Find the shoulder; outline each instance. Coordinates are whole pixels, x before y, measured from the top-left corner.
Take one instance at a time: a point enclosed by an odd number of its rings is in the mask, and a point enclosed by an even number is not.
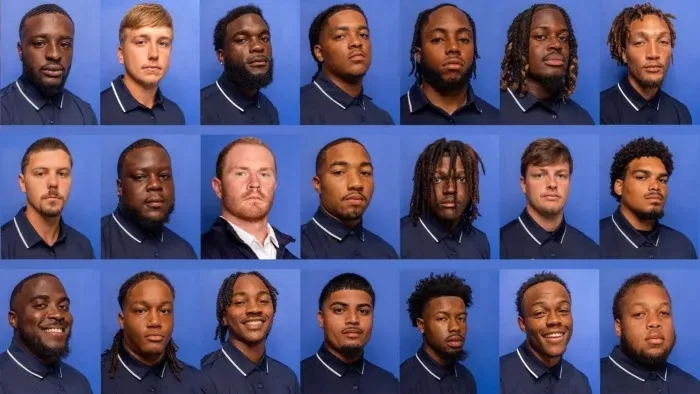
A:
[[[396,377],[390,372],[374,364],[369,361],[365,360],[365,372],[373,375],[377,381],[385,384],[395,382],[397,381]]]
[[[100,99],[101,101],[106,100],[113,100],[115,99],[114,92],[111,86],[110,84],[110,86],[103,90],[100,94]]]
[[[268,360],[270,368],[274,369],[277,375],[282,375],[288,379],[292,379],[296,380],[296,375],[292,369],[285,364],[276,359],[272,357],[268,356]]]
[[[576,111],[579,115],[580,116],[584,118],[588,118],[585,120],[590,122],[590,124],[594,124],[592,117],[591,117],[589,112],[582,106],[574,100],[572,99],[568,99],[567,101],[567,105],[570,106],[570,109]]]
[[[500,231],[501,235],[509,233],[517,229],[520,224],[518,218],[516,218],[507,223],[503,226],[500,229]],[[502,237],[500,241],[503,241]]]
[[[599,223],[601,231],[602,230],[604,230],[612,226],[613,226],[612,216],[607,216],[607,217],[600,219]]]
[[[608,102],[612,100],[619,95],[619,88],[618,90],[617,84],[616,84],[600,92],[600,99],[601,103],[604,102]],[[602,106],[601,104],[601,109],[603,109]]]
[[[515,351],[504,355],[499,358],[499,362],[501,369],[501,373],[505,372],[504,371],[504,367],[507,367],[514,364],[516,361],[519,362],[519,357],[518,355]]]
[[[109,224],[111,221],[112,223],[112,215],[111,213],[101,217],[101,227],[103,228]]]
[[[206,371],[208,369],[212,368],[215,362],[223,357],[223,355],[220,349],[217,349],[217,350],[207,354],[203,357],[201,358],[200,365],[202,371]]]
[[[670,101],[680,114],[690,117],[690,113],[687,106],[677,99],[669,94],[662,90],[662,95],[661,100],[664,101]],[[664,105],[663,101],[660,105]]]
[[[408,230],[409,230],[416,227],[416,225],[407,214],[406,216],[402,217],[400,221],[400,227],[401,231]]]
[[[301,235],[308,235],[308,231],[309,232],[314,228],[312,220],[310,220],[301,225]]]
[[[389,249],[393,250],[393,247],[386,241],[383,238],[376,234],[365,228],[364,230],[365,240],[371,240],[376,243],[381,245],[386,248]]]
[[[674,241],[683,243],[685,247],[686,246],[692,246],[692,242],[690,240],[686,235],[681,232],[663,224],[660,225],[665,237],[671,237]]]
[[[573,237],[579,242],[584,244],[588,247],[598,247],[597,243],[588,236],[578,229],[570,224],[567,223],[566,226],[567,232],[565,236],[568,237]]]
[[[488,102],[484,100],[478,96],[475,95],[475,101],[481,110],[483,115],[498,115],[500,112],[497,108]]]
[[[0,234],[1,232],[3,236],[12,229],[14,228],[14,221],[15,220],[11,219],[9,221],[3,224],[0,228]]]
[[[301,368],[302,372],[304,371],[308,371],[309,369],[313,368],[319,363],[318,359],[315,354],[312,355],[306,358],[301,361]]]
[[[584,373],[579,370],[572,364],[566,360],[563,360],[564,373],[572,374],[576,380],[582,384],[589,385],[589,379]]]
[[[376,112],[379,117],[382,118],[382,124],[393,124],[393,120],[389,112],[379,106],[370,98],[371,99],[365,100],[366,105],[371,108],[372,108],[374,112]]]
[[[689,386],[695,389],[688,392],[700,392],[700,380],[699,380],[689,373],[683,370],[677,366],[673,364],[667,363],[669,373],[670,373],[679,380],[683,380],[683,386],[687,388]]]
[[[219,94],[218,86],[214,83],[211,84],[205,87],[200,90],[200,98],[202,101],[206,101],[211,98],[215,97],[215,94]]]
[[[88,384],[88,381],[86,377],[79,371],[70,365],[62,361],[61,366],[61,370],[62,374],[67,376],[71,376],[80,380],[86,384]]]
[[[190,243],[173,231],[166,227],[165,226],[164,230],[168,237],[172,239],[177,245],[186,249],[193,251],[193,248]]]
[[[301,99],[314,95],[316,95],[319,93],[314,84],[310,82],[310,84],[305,85],[300,88],[300,95]]]
[[[14,87],[16,86],[14,82],[10,83],[1,89],[0,90],[0,98],[6,97],[7,96],[13,91],[17,88]]]
[[[163,95],[163,99],[166,105],[168,110],[179,112],[180,114],[184,114],[183,113],[181,109],[178,104],[168,98],[164,96]]]

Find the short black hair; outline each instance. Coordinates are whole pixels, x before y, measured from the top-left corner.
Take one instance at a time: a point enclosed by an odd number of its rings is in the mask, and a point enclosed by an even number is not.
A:
[[[9,302],[10,310],[13,311],[13,302],[21,292],[25,284],[30,281],[42,277],[51,277],[55,278],[60,281],[60,280],[56,275],[49,273],[43,272],[35,273],[26,277],[16,284],[11,293]]]
[[[466,308],[471,307],[473,303],[472,294],[472,289],[463,278],[461,278],[454,273],[437,274],[431,273],[429,277],[421,279],[417,282],[414,290],[407,300],[409,316],[411,320],[411,324],[415,327],[417,326],[416,320],[422,317],[426,306],[430,301],[436,298],[450,296],[460,297],[464,302]]]
[[[215,51],[223,50],[228,24],[240,17],[247,14],[254,14],[259,16],[269,28],[269,24],[263,16],[262,10],[257,6],[250,4],[237,7],[229,11],[223,18],[219,19],[215,27],[213,37],[213,43]]]
[[[625,296],[632,290],[637,287],[644,285],[655,285],[663,289],[668,295],[670,300],[670,295],[663,281],[656,275],[648,272],[644,272],[632,276],[625,280],[625,281],[614,296],[612,311],[614,319],[617,320],[622,318],[622,303]]]
[[[73,161],[71,153],[65,143],[60,139],[53,137],[46,137],[35,141],[28,147],[23,156],[21,162],[21,171],[23,174],[29,163],[30,157],[32,154],[45,151],[62,150],[66,152],[69,156],[71,169],[73,165]]]
[[[340,11],[351,10],[359,12],[367,21],[367,17],[361,7],[353,3],[344,3],[342,4],[337,4],[329,7],[317,15],[312,22],[309,29],[309,37],[310,49],[312,57],[317,63],[318,68],[312,79],[315,79],[322,67],[322,63],[316,57],[314,51],[314,47],[319,44],[320,39],[320,35],[324,25],[327,23],[329,18]]]
[[[571,293],[565,281],[555,274],[551,272],[543,272],[538,273],[531,277],[521,285],[517,292],[515,301],[518,314],[521,318],[525,317],[522,303],[523,301],[525,292],[532,287],[545,282],[556,282],[563,286],[571,299]]]
[[[347,137],[343,137],[334,140],[328,143],[321,148],[317,154],[315,163],[316,173],[317,176],[320,176],[324,163],[326,159],[326,154],[329,149],[337,145],[344,143],[354,143],[359,145],[363,147],[367,152],[369,157],[369,153],[364,145],[355,138]]]
[[[322,289],[319,299],[319,311],[322,311],[324,302],[335,292],[343,290],[358,290],[363,291],[370,295],[373,308],[375,304],[375,293],[371,285],[367,279],[360,275],[355,273],[343,273],[332,278]]]
[[[644,157],[655,157],[661,160],[670,178],[674,169],[673,156],[665,144],[652,138],[647,138],[641,137],[631,141],[619,149],[614,156],[610,171],[610,194],[619,202],[622,197],[615,193],[614,187],[615,183],[618,179],[625,179],[626,174],[629,165],[633,160]]]
[[[66,16],[74,25],[74,23],[70,15],[61,7],[55,4],[43,4],[33,8],[26,13],[22,18],[19,27],[19,34],[20,40],[22,37],[22,32],[25,25],[26,20],[30,18],[38,15],[47,14],[60,14]]]
[[[163,145],[156,141],[152,139],[144,138],[145,139],[140,139],[134,142],[122,151],[118,159],[117,168],[117,177],[121,180],[121,175],[125,159],[129,153],[137,149],[151,147],[155,147],[163,149],[170,160],[170,155]]]

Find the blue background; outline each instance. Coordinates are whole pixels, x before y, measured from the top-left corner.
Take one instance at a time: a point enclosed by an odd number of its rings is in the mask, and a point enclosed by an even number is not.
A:
[[[380,236],[399,252],[399,226],[400,222],[397,190],[399,190],[399,172],[398,168],[399,156],[398,144],[395,137],[384,134],[376,133],[382,128],[363,128],[367,133],[358,134],[355,128],[334,127],[326,129],[318,129],[319,135],[308,133],[304,138],[302,144],[301,193],[301,222],[305,223],[311,219],[320,204],[319,196],[313,188],[312,180],[315,175],[315,162],[317,154],[324,145],[338,138],[352,136],[362,143],[369,153],[374,169],[374,194],[369,206],[363,216],[363,227]]]
[[[195,0],[162,0],[157,3],[161,5],[170,13],[173,20],[174,38],[170,59],[170,68],[159,84],[163,95],[177,104],[183,111],[187,124],[199,124],[200,115],[199,108],[199,62],[192,60],[193,54],[199,53],[198,48],[199,26],[195,21],[199,21],[199,2]],[[125,72],[124,66],[118,63],[117,50],[119,44],[119,27],[122,19],[131,7],[141,2],[133,0],[101,0],[101,28],[99,37],[102,43],[100,52],[101,60],[100,69],[99,90],[110,88],[110,82]]]
[[[599,314],[597,309],[599,296],[598,285],[598,271],[592,270],[557,270],[553,272],[566,282],[571,294],[573,323],[573,334],[567,348],[564,358],[588,377],[593,393],[599,393],[600,372],[599,355],[596,351],[595,344],[599,343],[598,320]],[[521,285],[528,279],[541,270],[502,270],[500,274],[500,307],[499,311],[500,321],[500,335],[499,354],[503,355],[513,352],[524,341],[526,336],[519,328],[517,323],[516,294]]]
[[[468,311],[467,330],[465,348],[469,353],[468,359],[463,363],[470,371],[476,380],[479,393],[498,394],[498,372],[499,368],[498,351],[498,336],[493,334],[498,330],[498,317],[492,312],[498,309],[498,275],[497,271],[473,271],[461,271],[455,272],[458,276],[465,279],[472,289],[473,305]],[[415,289],[417,281],[430,276],[431,271],[403,271],[400,276],[400,323],[401,341],[400,354],[402,362],[415,354],[422,344],[422,337],[417,328],[412,326],[406,303],[411,294]],[[441,271],[435,273],[445,273]]]
[[[299,136],[289,135],[262,135],[258,137],[266,143],[274,153],[277,163],[277,188],[273,205],[268,218],[270,223],[284,233],[292,236],[296,241],[287,247],[296,257],[300,256],[300,225],[301,219],[299,211],[300,197],[300,186],[297,175],[299,174],[301,141]],[[221,201],[214,192],[211,185],[211,181],[216,175],[216,161],[220,151],[231,142],[243,136],[239,135],[231,135],[227,136],[202,136],[201,193],[202,208],[201,225],[202,232],[208,231],[215,219],[221,215]]]
[[[655,270],[651,271],[662,279],[670,294],[672,301],[672,312],[677,341],[674,349],[668,361],[700,379],[700,365],[697,361],[697,345],[700,341],[700,332],[696,329],[700,323],[700,317],[693,306],[693,295],[697,293],[697,285],[700,280],[700,273],[696,270]],[[613,300],[615,295],[626,279],[642,271],[636,270],[619,270],[602,270],[600,285],[600,357],[607,357],[615,345],[619,343],[619,338],[615,335],[614,320],[612,313]]]
[[[398,271],[379,267],[373,269],[353,270],[306,270],[301,273],[302,282],[301,293],[301,358],[304,359],[314,355],[323,343],[323,331],[318,325],[317,317],[319,297],[324,286],[335,276],[345,272],[352,272],[363,276],[369,281],[375,292],[374,322],[372,335],[364,350],[365,359],[390,372],[398,379],[399,375],[399,338],[396,326],[399,316],[399,288]],[[336,263],[337,267],[343,266]]]
[[[89,103],[99,120],[100,109],[99,104],[99,58],[93,53],[100,48],[99,36],[94,33],[99,30],[100,11],[99,6],[95,1],[87,0],[58,0],[51,2],[62,7],[72,18],[75,26],[73,56],[71,70],[65,85],[68,90]],[[1,51],[1,57],[0,66],[2,70],[0,77],[0,83],[2,87],[14,82],[22,73],[22,65],[17,53],[16,45],[19,40],[19,26],[22,18],[30,9],[48,2],[41,0],[30,0],[26,1],[2,1],[0,24],[3,28],[0,41]]]
[[[298,78],[299,74],[299,60],[300,52],[297,32],[299,31],[299,1],[259,0],[254,4],[261,8],[264,17],[270,28],[272,43],[272,53],[274,60],[273,83],[262,91],[270,99],[279,112],[280,124],[299,124],[300,111]],[[200,87],[205,87],[215,82],[221,75],[223,67],[218,61],[213,43],[213,34],[217,21],[225,16],[227,12],[243,4],[224,0],[201,0],[200,5]]]
[[[76,229],[90,240],[97,259],[100,254],[100,216],[99,207],[94,194],[94,180],[99,177],[100,163],[93,160],[95,146],[99,145],[99,137],[90,135],[81,136],[71,135],[64,135],[59,137],[67,146],[73,158],[72,183],[68,200],[66,200],[62,216],[66,224]],[[26,194],[21,192],[19,187],[18,176],[21,172],[21,160],[28,147],[37,140],[48,135],[35,133],[4,135],[0,151],[0,190],[4,190],[2,201],[0,205],[0,222],[5,223],[11,220],[16,215],[20,208],[26,206]]]
[[[590,163],[598,163],[598,135],[575,135],[556,133],[527,132],[527,133],[518,132],[511,135],[501,137],[501,156],[502,160],[500,181],[501,189],[501,225],[504,225],[519,216],[526,205],[526,198],[520,187],[520,163],[522,154],[528,145],[538,138],[557,138],[568,147],[573,158],[573,171],[571,179],[569,196],[564,210],[566,221],[584,233],[597,243],[599,238],[598,201],[596,189],[588,186],[598,184],[599,169]]]
[[[43,263],[43,268],[30,270],[26,269],[2,270],[0,276],[0,290],[2,297],[3,312],[9,312],[9,301],[12,290],[23,278],[38,272],[47,272],[56,275],[61,281],[71,302],[70,309],[73,318],[72,335],[69,343],[71,352],[64,361],[84,375],[88,379],[93,391],[97,393],[100,389],[100,357],[99,338],[94,333],[94,322],[96,315],[99,317],[98,300],[96,296],[99,292],[98,272],[90,270],[52,270],[47,263]],[[4,352],[9,347],[13,334],[13,329],[5,319],[5,324],[0,325],[0,344]]]
[[[499,249],[499,229],[497,220],[499,195],[498,182],[499,167],[498,136],[491,134],[471,134],[467,136],[460,134],[444,135],[430,131],[426,128],[423,133],[401,137],[401,153],[400,157],[401,163],[400,193],[401,197],[400,211],[401,217],[408,215],[411,196],[413,192],[413,176],[416,162],[421,152],[430,144],[443,136],[449,140],[459,140],[468,143],[480,156],[484,164],[486,176],[480,170],[479,178],[480,201],[478,205],[481,216],[474,222],[475,226],[486,233],[491,249],[491,258],[497,258]]]
[[[399,21],[399,0],[358,0],[353,2],[361,7],[366,15],[372,44],[372,63],[363,81],[364,93],[372,98],[374,103],[389,113],[397,125],[399,120],[400,75],[400,59],[405,59],[404,50],[396,45],[396,27]],[[330,0],[303,0],[301,7],[300,45],[301,61],[300,82],[302,86],[311,83],[311,79],[317,70],[317,64],[311,52],[308,34],[311,23],[316,15],[332,5],[340,3]]]
[[[200,140],[199,136],[165,135],[152,136],[148,133],[146,128],[129,127],[121,129],[135,134],[106,135],[102,137],[101,161],[102,165],[100,182],[101,188],[100,211],[102,216],[110,214],[116,209],[118,201],[116,185],[117,173],[117,164],[119,156],[124,149],[132,143],[142,138],[151,138],[163,145],[170,155],[175,186],[175,210],[171,216],[170,221],[166,226],[190,243],[199,256],[201,233],[197,223],[200,223],[200,191],[193,185],[199,185],[200,169]]]
[[[673,61],[666,75],[662,89],[687,106],[696,124],[700,118],[700,107],[697,103],[696,93],[700,88],[700,81],[696,78],[688,78],[689,75],[694,75],[697,69],[697,60],[700,55],[700,48],[694,39],[697,35],[697,22],[700,17],[700,9],[694,0],[656,0],[651,3],[664,12],[674,14],[677,19],[671,19],[677,34],[676,45],[673,51]],[[606,43],[610,28],[614,19],[624,8],[643,3],[642,1],[620,0],[605,0],[600,2],[599,20],[600,34],[599,46],[601,63],[600,70],[601,91],[614,85],[627,75],[627,66],[617,66],[616,62],[610,57],[610,50]]]

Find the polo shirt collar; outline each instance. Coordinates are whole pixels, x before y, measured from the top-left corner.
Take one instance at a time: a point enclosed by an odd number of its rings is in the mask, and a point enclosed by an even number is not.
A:
[[[252,373],[257,369],[259,369],[266,374],[269,373],[269,368],[267,356],[268,355],[264,354],[259,364],[256,364],[248,358],[229,341],[226,341],[222,348],[222,352],[227,359],[237,371],[241,373],[245,377]]]
[[[27,102],[37,111],[50,102],[54,104],[57,108],[62,109],[65,93],[63,89],[51,98],[44,97],[36,87],[25,77],[21,76],[18,80],[15,81],[15,84],[20,93]]]
[[[630,244],[632,244],[636,249],[647,243],[652,244],[657,247],[660,239],[660,227],[658,220],[648,237],[644,235],[634,228],[630,222],[625,218],[618,205],[618,209],[613,213],[612,218],[613,223],[616,228]]]
[[[559,110],[561,105],[565,105],[566,101],[562,99],[549,99],[539,100],[534,96],[526,91],[524,97],[520,97],[520,95],[509,87],[508,86],[507,91],[511,97],[515,102],[522,112],[526,112],[538,104],[551,112],[556,114]]]
[[[613,363],[618,368],[627,374],[640,381],[644,382],[655,375],[658,375],[663,381],[667,381],[668,369],[666,365],[663,370],[653,371],[645,368],[633,361],[624,354],[618,344],[616,345],[611,353],[608,357]]]
[[[444,367],[438,363],[421,347],[415,355],[415,357],[422,367],[432,376],[439,381],[448,376],[455,375],[453,376],[457,377],[457,371],[455,363],[449,366]]]
[[[336,376],[340,378],[350,371],[355,371],[361,375],[364,375],[365,365],[365,361],[363,356],[354,363],[352,364],[347,364],[339,359],[328,350],[324,343],[315,356],[323,365],[327,369]]]
[[[331,101],[340,107],[345,110],[351,106],[356,105],[360,107],[364,110],[366,108],[364,99],[367,98],[371,100],[371,98],[362,92],[356,98],[346,93],[330,80],[323,72],[319,72],[313,83],[318,90]]]
[[[255,237],[241,228],[230,222],[222,216],[219,216],[223,219],[229,224],[240,240],[248,246],[252,246],[253,243],[257,241]],[[262,245],[263,247],[268,242],[272,242],[275,248],[279,248],[279,243],[274,230],[268,222],[267,227],[267,236]]]
[[[167,369],[167,363],[165,357],[160,362],[153,366],[146,365],[137,360],[124,348],[123,344],[119,344],[118,361],[122,367],[124,367],[131,376],[137,380],[141,381],[150,373],[162,379],[164,378],[166,367]]]
[[[523,366],[535,379],[539,379],[548,372],[557,379],[561,379],[563,371],[563,356],[556,365],[550,368],[543,364],[527,347],[526,342],[524,342],[515,350]]]
[[[417,80],[407,93],[407,99],[410,113],[413,113],[427,106],[435,108],[435,107],[429,100],[425,94],[420,83]],[[475,100],[475,94],[471,85],[468,82],[467,87],[467,95],[463,105],[455,111],[455,114],[465,109],[473,108],[480,113],[482,113],[482,111]]]
[[[123,113],[125,113],[144,106],[137,101],[130,92],[123,81],[123,75],[121,75],[111,82],[111,89]],[[163,107],[164,110],[167,110],[161,90],[158,88],[155,96],[154,107],[159,105]]]
[[[24,351],[14,339],[13,339],[7,351],[8,355],[12,361],[27,373],[39,379],[43,379],[50,374],[54,374],[60,378],[62,378],[62,374],[61,361],[58,362],[52,365],[48,365],[42,362],[38,359],[30,354]]]
[[[121,230],[129,237],[138,243],[143,243],[149,236],[149,235],[161,242],[163,242],[163,230],[157,233],[150,234],[145,231],[126,215],[125,215],[118,206],[112,214],[112,218]]]
[[[317,227],[341,243],[347,236],[351,235],[351,233],[357,235],[363,243],[365,239],[364,230],[361,222],[357,228],[353,229],[348,228],[340,222],[330,216],[319,207],[313,217],[312,220]]]
[[[456,241],[461,244],[464,237],[466,235],[471,231],[471,227],[468,222],[462,219],[458,226],[451,232],[448,232],[438,221],[433,215],[422,215],[419,218],[419,224],[423,230],[427,232],[436,243],[442,242],[444,240],[449,237],[453,238]]]
[[[647,101],[646,99],[639,94],[631,84],[627,75],[616,85],[618,89],[630,106],[638,112],[646,106],[648,106],[658,111],[660,107],[661,89],[659,89],[654,97]]]
[[[231,104],[239,111],[243,113],[248,107],[253,106],[260,108],[258,91],[254,97],[245,96],[227,77],[225,71],[216,82],[216,86],[220,92],[227,100]]]
[[[43,240],[28,220],[26,213],[26,207],[22,207],[13,219],[13,223],[18,234],[26,249],[28,249],[44,241]],[[59,234],[56,243],[64,242],[67,234],[65,226],[61,217],[59,228]]]
[[[546,243],[551,240],[561,244],[564,242],[567,229],[566,219],[562,217],[562,221],[552,234],[540,226],[529,214],[525,208],[518,218],[518,220],[521,226],[530,237],[539,245]]]

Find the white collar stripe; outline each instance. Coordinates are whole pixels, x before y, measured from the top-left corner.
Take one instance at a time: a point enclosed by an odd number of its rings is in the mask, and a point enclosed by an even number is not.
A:
[[[439,241],[434,235],[428,228],[424,223],[420,217],[419,220],[420,223],[423,227],[433,239],[436,243],[439,243]],[[460,239],[461,241],[461,236]]]
[[[115,87],[113,82],[111,82],[111,87],[112,89],[116,99],[123,113],[125,113],[126,112],[124,107],[118,95]]]
[[[460,245],[462,240],[463,234],[463,229],[460,233],[460,236],[458,242]]]
[[[245,377],[248,375],[232,360],[232,359],[225,351],[223,348],[221,350],[224,355],[239,372]]]
[[[325,91],[316,81],[313,81],[314,85],[329,99],[337,105],[343,109],[346,110],[346,107],[334,99],[327,93]]]
[[[16,218],[13,218],[13,221],[19,236],[23,243],[26,249],[29,249],[29,247],[20,229],[16,220]]]
[[[410,97],[410,89],[407,93],[407,98],[409,109],[409,113],[411,113],[413,112],[412,103]]]
[[[168,363],[164,363],[163,370],[162,368],[161,374],[161,378],[165,377],[164,376],[164,374],[167,364]]]
[[[561,379],[563,370],[563,361],[560,366],[560,372],[559,379]]]
[[[18,89],[21,94],[26,100],[26,101],[30,103],[30,104],[34,109],[38,111],[39,109],[39,107],[30,100],[23,91],[19,83],[19,81],[16,81],[15,83]]]
[[[529,230],[520,217],[518,217],[518,220],[523,228],[527,233],[537,244],[541,246],[541,243]]]
[[[124,362],[119,354],[118,355],[118,359],[124,368],[134,377],[138,380],[140,381],[143,379],[140,377],[127,366]]]
[[[561,239],[560,244],[563,244],[564,239],[566,234],[567,228],[568,226],[565,225],[564,233],[563,234]]]
[[[635,111],[639,111],[639,109],[628,97],[624,92],[619,83],[618,82],[617,86],[620,92],[626,100],[635,110]],[[657,108],[658,110],[658,107]]]
[[[66,95],[62,95],[61,101],[59,107],[60,108],[62,109],[63,102],[64,100],[64,96]]]
[[[536,378],[538,378],[537,374],[535,374],[532,370],[527,364],[524,360],[518,349],[516,349],[516,353],[517,353],[521,361],[528,371]]]
[[[638,247],[622,230],[616,222],[614,218],[614,214],[613,216],[611,216],[612,221],[615,226],[619,231],[629,242],[631,244],[635,247],[634,248],[638,249]],[[657,240],[657,245],[658,243],[658,238]]]
[[[631,376],[635,378],[640,381],[645,382],[646,380],[639,377],[626,369],[619,364],[609,355],[608,358],[619,368]]]
[[[323,226],[314,218],[312,218],[312,220],[317,226],[328,234],[332,237],[339,241],[342,241],[342,238],[339,237],[331,232]]]
[[[217,86],[219,90],[226,99],[235,107],[241,112],[245,112],[244,109],[237,105],[224,91],[219,84],[218,79],[216,82],[216,86]]]
[[[325,363],[319,355],[320,354],[316,353],[316,356],[319,361],[329,370],[338,377],[342,377],[342,375],[333,369],[327,364]],[[363,371],[364,369],[364,363],[363,365]]]
[[[115,213],[112,213],[112,217],[119,227],[130,237],[138,243],[142,243],[142,241],[138,239],[134,236],[128,231],[126,229],[118,220],[114,214]]]
[[[10,351],[8,348],[7,352],[8,354],[16,364],[27,372],[36,377],[43,380],[43,378],[42,376],[38,374],[33,372],[26,367],[18,361]]]
[[[418,361],[429,374],[439,381],[441,380],[441,378],[434,374],[422,361],[418,356],[418,354],[415,355],[415,356]]]
[[[520,108],[523,111],[521,112],[526,112],[525,108],[524,108],[511,90],[512,89],[508,88],[507,89],[513,99]]]

